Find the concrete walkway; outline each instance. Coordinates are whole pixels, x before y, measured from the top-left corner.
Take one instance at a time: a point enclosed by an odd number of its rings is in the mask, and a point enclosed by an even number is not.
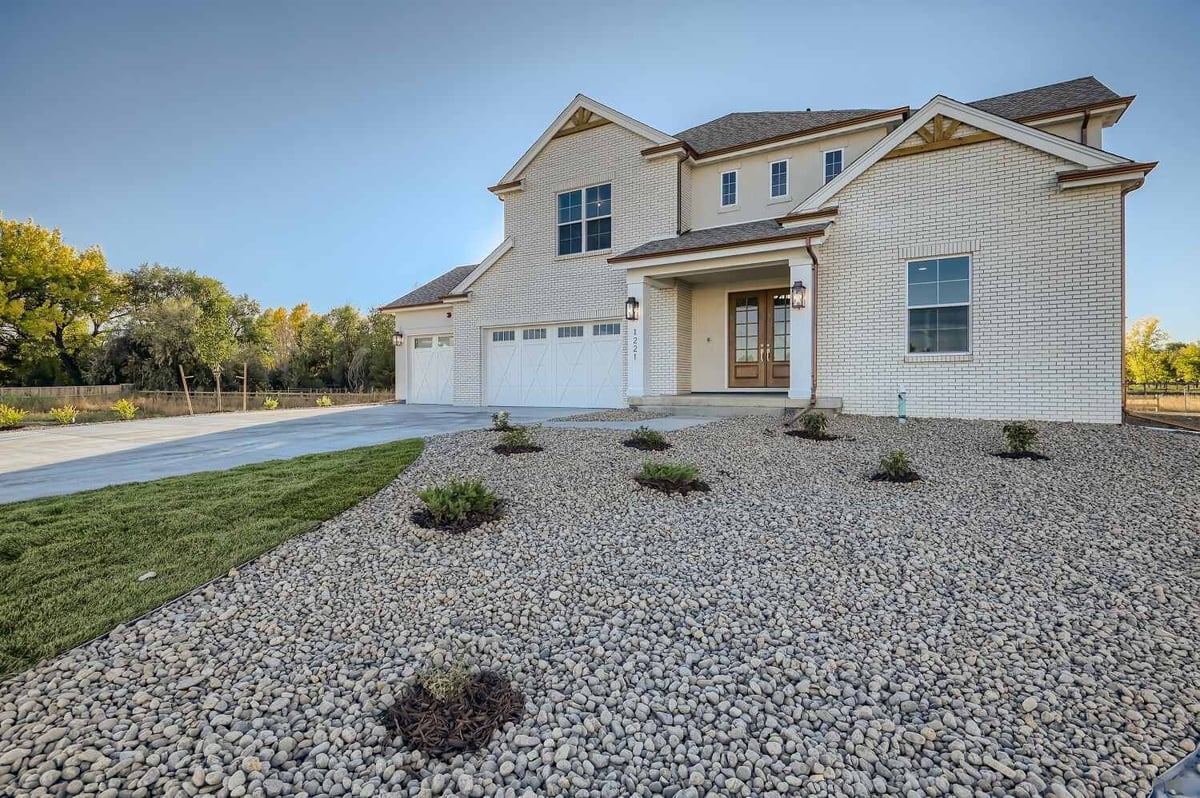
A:
[[[404,438],[423,437],[491,426],[492,408],[415,405],[378,405],[216,414],[37,429],[0,433],[0,503],[76,492],[117,484],[143,481],[203,471],[220,470],[252,463],[390,442]],[[510,411],[515,424],[535,424],[583,411],[558,408],[515,408]],[[711,419],[658,418],[641,422],[665,431],[705,422]],[[555,426],[631,428],[631,422],[551,422]]]

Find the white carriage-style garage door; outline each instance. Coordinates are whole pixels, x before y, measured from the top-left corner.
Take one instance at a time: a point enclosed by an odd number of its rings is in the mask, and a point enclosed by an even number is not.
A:
[[[582,407],[623,407],[622,386],[622,324],[612,321],[493,329],[485,333],[485,401],[488,406]]]
[[[408,402],[416,404],[450,404],[453,399],[453,334],[412,337],[410,364]]]

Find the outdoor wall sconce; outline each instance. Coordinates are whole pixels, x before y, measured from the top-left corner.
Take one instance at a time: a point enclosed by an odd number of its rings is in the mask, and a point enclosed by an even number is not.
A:
[[[794,309],[802,309],[806,307],[807,293],[807,288],[802,281],[798,280],[793,284],[791,291],[791,304]]]
[[[402,331],[395,331],[392,336],[394,345],[398,347],[403,346],[404,340],[404,335]]]
[[[625,303],[625,318],[629,321],[636,321],[638,318],[639,302],[635,297],[629,296]]]

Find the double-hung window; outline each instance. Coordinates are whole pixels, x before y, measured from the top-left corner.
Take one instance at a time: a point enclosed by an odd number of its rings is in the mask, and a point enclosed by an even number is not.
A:
[[[607,249],[611,248],[611,226],[612,218],[611,184],[607,183],[557,194],[557,255],[566,255]]]
[[[789,162],[786,160],[775,161],[770,163],[770,197],[774,199],[788,196],[788,170]]]
[[[925,353],[969,353],[970,309],[970,277],[971,263],[968,255],[945,258],[911,261],[907,265],[908,352],[916,354]]]
[[[843,168],[844,149],[838,149],[824,152],[824,182],[827,183],[840,174]]]
[[[720,177],[721,191],[720,203],[722,207],[729,207],[736,206],[738,202],[738,172],[735,170],[721,173]]]

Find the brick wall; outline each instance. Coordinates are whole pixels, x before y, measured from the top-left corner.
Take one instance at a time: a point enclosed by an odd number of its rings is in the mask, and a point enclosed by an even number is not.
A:
[[[1060,159],[1005,139],[879,162],[833,198],[841,206],[836,224],[820,252],[818,291],[818,395],[842,398],[846,413],[895,414],[897,386],[906,385],[910,415],[1034,419],[1117,423],[1121,415],[1121,199],[1118,185],[1059,191],[1055,171],[1073,167]],[[906,354],[906,259],[951,254],[972,255],[971,355],[914,358]]]
[[[623,319],[626,284],[625,272],[611,268],[605,259],[652,239],[676,235],[676,166],[672,158],[646,162],[639,153],[651,142],[617,125],[611,124],[552,140],[523,173],[524,190],[504,197],[505,235],[514,238],[514,247],[471,287],[471,300],[455,307],[455,404],[477,405],[483,401],[482,348],[484,329],[495,326],[616,319]],[[556,193],[604,182],[612,183],[613,227],[611,250],[564,257],[556,256]]]

